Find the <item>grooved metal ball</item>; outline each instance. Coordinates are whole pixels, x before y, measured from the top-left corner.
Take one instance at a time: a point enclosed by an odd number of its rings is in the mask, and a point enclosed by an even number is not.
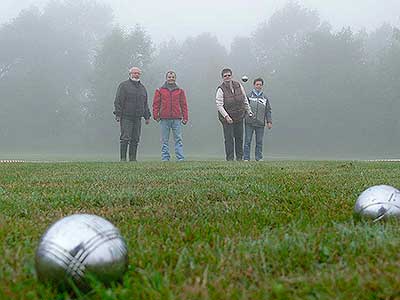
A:
[[[76,214],[60,219],[49,227],[42,237],[37,248],[35,259],[35,266],[37,275],[40,281],[53,283],[57,285],[69,285],[71,280],[79,287],[86,287],[88,277],[92,276],[105,283],[120,279],[126,270],[128,265],[127,246],[118,229],[111,223],[103,218],[95,215],[85,214]]]
[[[245,75],[241,77],[241,79],[243,82],[247,82],[249,78],[247,78],[249,77]]]
[[[361,193],[357,200],[354,208],[354,212],[362,217],[373,219],[375,221],[377,221],[391,217],[395,217],[400,218],[400,191],[392,186],[384,185],[378,185],[370,187]]]

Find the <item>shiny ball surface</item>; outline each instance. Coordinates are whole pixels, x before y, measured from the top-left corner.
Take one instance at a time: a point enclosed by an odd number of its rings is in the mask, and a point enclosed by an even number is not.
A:
[[[357,200],[354,208],[354,212],[358,215],[362,217],[373,219],[375,221],[377,221],[391,217],[395,217],[400,218],[400,191],[392,186],[384,185],[378,185],[370,187],[361,193]]]
[[[120,279],[126,270],[128,265],[127,246],[118,229],[111,223],[103,218],[95,215],[85,214],[76,214],[60,219],[49,227],[40,240],[36,253],[35,260],[35,266],[37,275],[40,281],[53,283],[57,285],[68,285],[72,280],[78,287],[87,285],[88,276],[92,276],[105,283]]]
[[[245,75],[244,76],[243,75],[241,79],[243,82],[247,82],[249,78]]]

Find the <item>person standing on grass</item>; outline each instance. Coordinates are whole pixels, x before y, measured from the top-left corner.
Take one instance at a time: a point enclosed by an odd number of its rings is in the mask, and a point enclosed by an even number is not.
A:
[[[129,144],[129,161],[136,161],[137,154],[137,150],[141,132],[141,119],[144,117],[146,125],[149,124],[151,115],[148,105],[147,92],[145,86],[140,82],[141,70],[137,67],[132,67],[129,71],[129,79],[121,83],[118,87],[114,103],[114,113],[116,121],[120,123],[120,161],[127,161],[127,150]]]
[[[256,142],[255,149],[255,161],[262,161],[263,157],[262,149],[263,145],[264,128],[272,129],[272,123],[271,108],[269,100],[264,94],[263,90],[264,82],[263,78],[258,78],[253,81],[254,88],[248,95],[248,99],[253,115],[252,117],[246,115],[245,122],[245,132],[244,155],[244,160],[249,162],[250,158],[250,151],[253,133],[255,133]]]
[[[243,158],[243,120],[246,113],[252,117],[252,113],[243,87],[239,82],[232,80],[232,69],[226,68],[222,70],[221,74],[223,81],[221,85],[217,87],[216,98],[216,103],[219,119],[222,124],[223,128],[225,150],[226,156],[226,160],[230,161],[234,160],[234,154],[236,154],[236,160],[240,162]]]
[[[166,73],[166,80],[162,87],[156,90],[153,99],[153,118],[158,122],[160,122],[161,132],[161,157],[162,161],[170,161],[169,142],[170,131],[172,130],[175,143],[175,153],[177,161],[184,161],[184,157],[182,135],[182,124],[186,125],[188,121],[188,109],[186,97],[184,90],[179,87],[176,83],[176,74],[173,70]]]

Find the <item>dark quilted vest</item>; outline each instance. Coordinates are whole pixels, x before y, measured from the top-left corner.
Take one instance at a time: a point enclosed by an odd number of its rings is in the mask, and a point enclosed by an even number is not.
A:
[[[245,114],[245,110],[244,97],[239,83],[235,81],[232,81],[233,91],[227,86],[224,83],[219,86],[223,92],[224,103],[223,107],[227,112],[234,122],[240,121],[244,118]],[[218,113],[220,122],[227,122],[220,113]]]

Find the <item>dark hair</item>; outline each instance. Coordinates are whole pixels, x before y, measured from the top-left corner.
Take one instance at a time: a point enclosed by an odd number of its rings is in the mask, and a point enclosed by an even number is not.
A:
[[[222,78],[224,74],[229,73],[232,75],[232,70],[229,68],[224,68],[221,72],[221,74]]]
[[[166,76],[167,79],[168,75],[169,74],[174,74],[176,79],[176,73],[174,71],[170,70],[168,71],[167,71],[165,76]]]
[[[256,78],[255,80],[254,78],[253,85],[257,82],[259,81],[263,84],[261,85],[264,85],[264,80],[261,78]]]

